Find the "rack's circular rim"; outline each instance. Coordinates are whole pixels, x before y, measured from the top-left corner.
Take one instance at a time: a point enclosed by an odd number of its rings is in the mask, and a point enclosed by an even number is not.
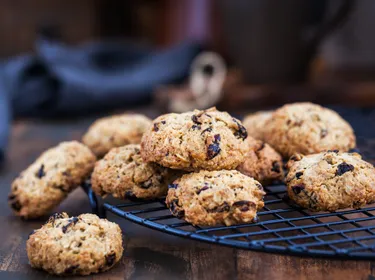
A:
[[[354,254],[347,253],[344,249],[341,254],[335,253],[334,252],[330,253],[324,250],[304,250],[300,249],[296,246],[294,250],[289,247],[274,246],[261,244],[255,240],[252,242],[247,242],[239,241],[233,242],[229,240],[219,238],[215,238],[195,233],[173,228],[167,225],[163,225],[150,221],[148,221],[128,212],[120,210],[116,207],[108,203],[104,203],[103,206],[105,209],[118,216],[140,225],[162,232],[172,235],[213,244],[221,245],[233,248],[248,250],[267,253],[276,253],[282,255],[288,255],[304,257],[327,258],[353,260],[375,260],[375,254],[365,254],[367,253]]]

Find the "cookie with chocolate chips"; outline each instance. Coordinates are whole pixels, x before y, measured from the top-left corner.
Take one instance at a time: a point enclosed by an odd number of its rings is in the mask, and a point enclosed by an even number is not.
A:
[[[140,156],[140,146],[133,144],[117,148],[112,149],[104,158],[96,163],[91,179],[92,187],[95,193],[101,196],[105,196],[110,193],[115,197],[122,199],[154,199],[167,195],[168,185],[183,173],[182,172],[163,167],[155,163],[145,163]]]
[[[196,171],[202,169],[208,170],[235,169],[244,159],[246,148],[244,141],[247,137],[247,131],[240,121],[230,116],[228,113],[217,111],[215,107],[207,110],[201,111],[197,110],[180,114],[174,113],[163,115],[154,120],[152,125],[145,133],[142,139],[141,148],[141,155],[145,162],[155,162],[166,167],[191,171]]]
[[[267,185],[275,181],[281,181],[284,177],[283,164],[281,155],[275,151],[272,147],[260,140],[257,140],[249,136],[245,141],[248,146],[248,151],[245,158],[245,161],[237,167],[237,170],[246,175],[253,178],[258,181],[263,185]]]
[[[82,183],[90,174],[94,167],[96,159],[95,155],[87,147],[80,143],[75,141],[64,142],[55,147],[50,149],[45,152],[13,181],[8,199],[10,206],[16,215],[26,219],[29,218],[36,218],[48,214],[55,207],[63,201],[68,194]]]
[[[121,230],[118,225],[105,219],[101,219],[97,216],[92,214],[83,214],[76,217],[70,217],[65,213],[56,213],[39,229],[34,231],[29,237],[26,244],[28,258],[31,266],[38,269],[42,269],[51,274],[67,276],[78,275],[87,275],[108,270],[112,267],[121,259],[123,251]]]
[[[257,211],[264,206],[263,197],[265,193],[261,184],[252,178],[242,174],[235,170],[221,170],[219,171],[202,171],[185,175],[175,181],[170,186],[166,200],[166,204],[173,215],[195,225],[210,226],[224,224],[228,226],[236,224],[253,222],[257,220]]]
[[[265,122],[264,140],[272,146],[276,150],[281,153],[283,157],[287,158],[295,153],[308,154],[312,154],[335,149],[345,152],[355,147],[356,143],[356,139],[353,130],[349,124],[334,111],[312,103],[295,103],[286,105],[273,112],[272,116]]]
[[[306,156],[298,155],[291,158],[287,164],[288,172],[286,180],[288,195],[296,204],[314,211],[333,211],[347,207],[358,208],[370,203],[375,202],[375,170],[373,165],[361,159],[360,155],[356,153],[343,153],[336,151],[325,152]]]
[[[82,139],[83,143],[89,147],[98,157],[102,157],[111,149],[115,147],[120,147],[129,144],[139,144],[141,140],[142,135],[151,124],[151,120],[145,116],[140,114],[124,114],[120,115],[115,115],[99,119],[92,124]]]

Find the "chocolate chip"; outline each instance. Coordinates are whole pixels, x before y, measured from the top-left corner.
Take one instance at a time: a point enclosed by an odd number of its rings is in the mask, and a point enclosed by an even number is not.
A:
[[[203,191],[207,190],[208,189],[210,188],[207,186],[205,186],[203,187],[196,192],[198,195]]]
[[[15,201],[11,203],[10,206],[11,208],[17,212],[21,210],[22,206],[20,202],[19,201]]]
[[[192,127],[193,130],[200,130],[201,128],[201,126],[199,125],[194,124]]]
[[[289,118],[286,123],[288,125],[290,125],[291,124],[291,120]]]
[[[336,149],[334,150],[329,150],[326,152],[337,153],[340,151]]]
[[[212,209],[208,209],[207,212],[211,213],[216,212],[220,213],[223,212],[228,212],[230,209],[229,203],[225,202],[223,204],[216,207]]]
[[[168,207],[169,207],[170,211],[171,209],[172,214],[178,218],[182,218],[186,215],[185,214],[184,210],[180,210],[178,205],[179,201],[176,199],[174,200],[172,200]]]
[[[201,136],[202,135],[207,132],[211,132],[212,131],[212,127],[209,127],[205,129],[201,132]]]
[[[306,187],[302,184],[300,185],[296,185],[291,187],[293,192],[297,195],[301,193],[301,190],[302,192],[305,188]]]
[[[207,156],[208,160],[210,160],[217,156],[220,152],[221,151],[220,144],[221,138],[219,134],[215,134],[217,135],[214,135],[214,142],[208,146],[207,151]]]
[[[192,118],[192,121],[196,124],[200,124],[198,125],[203,124],[197,119],[199,118],[195,115],[192,115],[191,120]]]
[[[166,123],[166,121],[161,121],[161,122],[164,126]]]
[[[71,266],[67,268],[64,270],[64,274],[73,274],[78,267],[79,269],[79,265],[74,265],[72,266]]]
[[[159,123],[154,123],[153,126],[153,131],[157,132],[158,130],[159,132]]]
[[[274,161],[273,163],[272,161],[272,166],[271,171],[278,173],[280,173],[281,169],[280,165],[278,161]]]
[[[249,201],[245,200],[240,200],[242,201],[237,201],[233,203],[234,208],[235,207],[237,207],[241,210],[240,211],[244,212],[249,210],[251,208],[255,208],[256,206],[254,202]]]
[[[152,185],[152,180],[150,179],[144,182],[140,183],[140,187],[144,189],[147,189],[151,187]]]
[[[62,227],[62,232],[65,233],[66,233],[70,226],[75,225],[78,221],[79,220],[78,217],[72,217],[65,226]]]
[[[116,254],[114,251],[113,253],[107,254],[105,257],[106,261],[106,265],[108,266],[112,266],[114,263],[116,259]]]
[[[347,164],[346,162],[342,162],[344,163],[339,164],[336,171],[336,176],[340,176],[347,172],[352,171],[354,170],[354,166],[350,164]]]
[[[41,178],[45,176],[44,168],[44,164],[42,164],[36,174],[36,177]]]
[[[320,133],[320,137],[323,138],[327,136],[328,132],[328,130],[324,129],[322,129]]]
[[[238,128],[238,130],[233,134],[238,138],[240,138],[244,140],[246,139],[248,135],[247,131],[245,127],[239,123],[239,121],[234,118],[233,117],[233,121],[237,124]]]
[[[168,187],[170,189],[177,189],[178,188],[178,184],[169,184]]]
[[[303,172],[297,172],[295,175],[296,178],[299,179],[300,179],[300,178],[303,174]]]

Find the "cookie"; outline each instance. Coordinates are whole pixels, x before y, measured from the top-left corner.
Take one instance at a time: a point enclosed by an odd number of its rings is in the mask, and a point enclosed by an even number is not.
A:
[[[356,143],[354,132],[350,125],[335,112],[331,110],[312,103],[295,103],[286,105],[275,111],[265,125],[264,140],[268,143],[285,157],[287,158],[295,153],[308,154],[318,153],[324,151],[337,149],[344,152],[349,150],[355,147]]]
[[[122,240],[122,235],[120,227],[116,224],[92,214],[83,214],[76,217],[70,217],[65,213],[56,213],[39,229],[32,233],[26,243],[27,255],[31,266],[38,269],[42,269],[52,274],[61,275],[87,275],[108,270],[112,267],[121,259],[123,251]]]
[[[112,149],[104,158],[96,163],[91,179],[92,187],[95,193],[101,196],[105,196],[110,193],[115,197],[123,199],[127,198],[150,199],[158,198],[166,195],[168,190],[168,184],[172,182],[182,173],[178,171],[166,168],[154,163],[145,163],[140,156],[140,145],[131,144],[121,147]]]
[[[98,157],[102,157],[111,149],[115,147],[120,147],[129,144],[139,144],[141,140],[142,135],[151,124],[151,119],[139,114],[122,114],[99,119],[92,124],[82,139],[83,143],[89,147]]]
[[[57,146],[46,151],[32,164],[13,181],[8,199],[11,207],[16,215],[26,219],[39,217],[49,213],[54,207],[61,203],[68,194],[82,183],[90,174],[94,167],[96,159],[95,155],[84,145],[75,141],[61,143]]]
[[[257,140],[249,136],[245,141],[248,145],[248,151],[244,162],[236,168],[240,171],[240,172],[250,177],[252,177],[263,185],[267,185],[275,181],[283,179],[284,175],[282,158],[280,154],[276,152],[273,148],[266,143],[260,140]]]
[[[326,152],[307,156],[298,155],[292,156],[287,165],[289,171],[286,180],[288,194],[292,201],[304,208],[308,208],[315,211],[334,211],[338,209],[349,207],[354,208],[358,208],[367,204],[375,201],[375,169],[371,164],[361,159],[361,155],[354,153],[341,153],[337,151]]]
[[[145,133],[142,139],[141,148],[141,155],[145,162],[155,162],[166,167],[190,171],[194,171],[202,169],[208,170],[235,169],[244,159],[246,148],[244,141],[247,137],[247,132],[240,121],[230,116],[228,113],[217,111],[215,107],[207,110],[201,111],[197,110],[180,114],[174,113],[163,115],[154,120],[152,125]]]
[[[197,173],[192,173],[184,175],[169,186],[168,194],[166,200],[166,204],[173,215],[179,218],[184,218],[186,221],[195,225],[210,226],[224,224],[228,226],[243,223],[249,223],[257,220],[257,210],[261,209],[264,205],[263,198],[265,194],[261,184],[252,178],[244,175],[235,170],[222,170],[220,171],[201,171]]]
[[[249,136],[250,136],[256,139],[263,140],[264,140],[264,136],[265,124],[267,120],[271,118],[273,112],[271,111],[259,111],[259,112],[252,114],[247,115],[243,120],[243,124],[247,131]]]

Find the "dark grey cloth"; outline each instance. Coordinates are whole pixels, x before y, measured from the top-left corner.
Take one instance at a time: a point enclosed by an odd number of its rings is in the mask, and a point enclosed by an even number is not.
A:
[[[193,43],[187,43],[162,51],[157,51],[133,45],[116,42],[101,42],[88,44],[81,47],[73,48],[54,41],[39,39],[36,45],[36,54],[20,56],[0,63],[0,154],[4,152],[8,136],[10,117],[52,117],[77,114],[84,114],[106,109],[118,107],[128,107],[132,105],[150,101],[152,91],[158,85],[182,81],[187,75],[192,60],[200,50],[200,46]]]

